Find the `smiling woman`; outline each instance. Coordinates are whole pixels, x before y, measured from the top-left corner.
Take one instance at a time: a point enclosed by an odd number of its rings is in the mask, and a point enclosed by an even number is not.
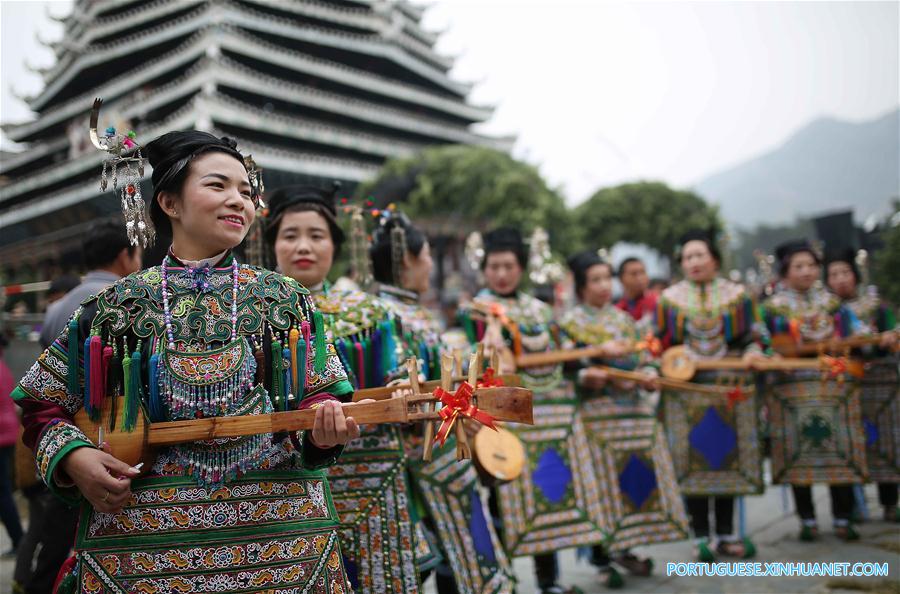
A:
[[[173,242],[161,265],[127,276],[84,304],[63,332],[33,366],[12,394],[23,409],[24,442],[35,450],[39,470],[50,489],[61,498],[82,503],[80,529],[65,591],[91,592],[99,582],[110,592],[190,590],[208,592],[279,590],[331,593],[349,588],[338,545],[337,518],[325,475],[318,469],[334,463],[346,442],[360,435],[358,427],[336,402],[353,391],[307,290],[291,278],[239,263],[230,251],[243,240],[259,206],[259,172],[237,151],[235,142],[199,131],[167,133],[144,147],[153,168],[151,218],[156,227],[171,228]],[[236,438],[204,440],[163,448],[152,465],[132,468],[115,457],[100,435],[86,435],[73,420],[82,410],[98,420],[109,435],[134,428],[141,413],[154,422],[258,414],[316,407],[315,427],[306,433],[259,434]],[[303,352],[287,350],[289,335],[309,338]],[[112,127],[105,137],[100,149],[117,141]],[[133,184],[122,190],[133,195]]]

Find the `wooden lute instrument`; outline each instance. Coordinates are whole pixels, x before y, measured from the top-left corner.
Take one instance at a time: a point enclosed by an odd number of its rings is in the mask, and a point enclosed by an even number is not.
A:
[[[96,436],[98,445],[106,441],[108,453],[132,466],[143,463],[143,471],[149,470],[154,462],[156,450],[161,447],[206,440],[270,433],[313,429],[316,411],[311,409],[254,415],[211,417],[170,422],[150,423],[144,414],[139,414],[136,425],[132,431],[123,431],[124,406],[113,406],[113,398],[105,398],[98,418],[92,419],[82,408],[75,416],[75,424],[90,438]],[[415,393],[373,402],[342,404],[343,411],[359,424],[430,422],[442,419],[432,408],[437,399],[433,393],[419,391],[417,380],[411,383]],[[532,392],[524,388],[503,386],[475,389],[470,402],[478,409],[499,421],[533,424]],[[418,371],[415,361],[411,360],[407,365],[417,378]],[[115,408],[115,420],[109,419]],[[419,408],[423,405],[429,408],[423,411]]]
[[[612,367],[599,365],[595,365],[591,368],[605,370],[609,377],[630,381],[641,382],[651,378],[656,380],[657,384],[661,387],[677,390],[688,390],[709,393],[718,393],[725,394],[731,391],[734,387],[718,386],[711,386],[703,384],[699,384],[679,379],[664,376],[660,377],[652,376],[648,374],[636,371],[624,370]]]
[[[776,371],[809,370],[819,370],[828,371],[833,363],[826,357],[811,358],[799,358],[769,359],[755,364],[752,368],[740,358],[734,357],[725,357],[717,359],[694,359],[683,345],[668,348],[662,355],[661,370],[664,377],[685,381],[694,377],[697,371],[716,370],[724,370],[737,371],[741,370]],[[854,375],[862,372],[861,367],[855,362],[842,359],[848,372]]]
[[[791,336],[787,334],[777,334],[772,337],[772,349],[785,356],[794,357],[806,355],[815,355],[830,352],[846,352],[853,348],[880,343],[885,336],[896,335],[896,330],[869,335],[855,336],[843,338],[837,338],[821,341],[799,343]],[[896,346],[891,350],[898,350]]]

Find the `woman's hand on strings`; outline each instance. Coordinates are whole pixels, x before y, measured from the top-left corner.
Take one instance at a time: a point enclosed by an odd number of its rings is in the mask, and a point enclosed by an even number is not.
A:
[[[67,454],[60,463],[61,468],[75,484],[83,495],[97,511],[107,513],[117,513],[131,498],[130,483],[132,479],[140,474],[140,470],[132,467],[103,450],[87,447],[80,447]]]

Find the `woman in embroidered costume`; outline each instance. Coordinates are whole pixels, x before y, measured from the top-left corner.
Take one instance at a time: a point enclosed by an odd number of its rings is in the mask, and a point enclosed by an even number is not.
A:
[[[544,594],[567,592],[558,582],[559,575],[556,551],[566,548],[602,543],[605,535],[593,515],[599,504],[593,473],[581,462],[589,456],[581,425],[577,420],[576,397],[573,384],[563,377],[563,368],[560,364],[520,370],[523,386],[533,391],[535,427],[525,429],[510,429],[517,434],[534,432],[534,437],[523,438],[530,468],[518,479],[500,487],[493,493],[498,515],[502,518],[504,546],[511,556],[533,555],[538,586]],[[526,249],[519,231],[511,228],[500,228],[484,235],[484,255],[481,263],[487,285],[476,296],[472,305],[462,305],[457,316],[471,343],[482,341],[488,349],[510,349],[515,353],[539,353],[559,348],[558,331],[550,306],[519,290],[527,260]],[[502,335],[485,322],[485,314],[501,318],[503,326]]]
[[[862,350],[861,355],[867,360],[862,385],[861,402],[867,434],[876,436],[874,440],[867,439],[868,462],[871,480],[878,483],[879,501],[883,508],[884,521],[900,523],[900,509],[898,505],[898,461],[878,464],[881,457],[878,437],[891,431],[900,420],[889,414],[890,409],[884,406],[885,399],[895,398],[900,385],[897,358],[891,351],[897,343],[896,322],[893,310],[878,296],[876,287],[870,286],[864,290],[860,289],[861,278],[853,249],[827,253],[825,271],[828,288],[842,300],[847,315],[840,320],[844,328],[840,334],[847,336],[885,333],[877,348],[873,346]]]
[[[60,337],[44,352],[16,389],[14,396],[24,411],[25,441],[35,450],[39,471],[51,490],[72,502],[83,501],[74,565],[61,586],[81,592],[256,592],[276,589],[281,592],[348,592],[348,586],[340,555],[336,515],[324,473],[316,469],[333,463],[345,442],[359,434],[357,426],[334,401],[352,390],[332,345],[328,343],[306,290],[290,278],[239,263],[230,251],[243,240],[256,211],[258,171],[248,168],[233,141],[199,131],[168,132],[145,147],[153,169],[151,215],[156,226],[171,227],[173,244],[161,265],[130,275],[82,305]],[[146,410],[151,421],[185,420],[201,417],[257,414],[318,405],[314,430],[302,434],[262,435],[197,442],[164,448],[144,477],[94,444],[103,438],[84,434],[72,423],[77,410],[99,411],[107,398],[112,408],[124,407],[124,431]],[[309,338],[305,354],[283,348],[296,330]],[[141,212],[128,212],[130,230],[147,231]],[[134,185],[122,189],[134,198]]]
[[[819,341],[842,335],[843,325],[839,321],[846,316],[839,298],[816,284],[821,277],[821,260],[807,240],[793,240],[776,247],[776,255],[780,268],[781,287],[763,304],[763,313],[768,331],[772,336],[788,334],[798,342]],[[845,540],[858,539],[858,534],[850,524],[853,502],[852,485],[844,481],[844,477],[835,476],[833,481],[829,479],[835,534]],[[805,479],[801,482],[792,482],[796,509],[802,524],[800,538],[807,542],[818,537],[818,531],[810,483]],[[831,391],[821,380],[820,371],[794,371],[779,374],[773,389],[777,390],[781,387],[792,389],[791,396],[814,396],[819,392]],[[836,428],[829,426],[824,416],[814,413],[804,418],[803,427],[831,432]],[[776,448],[784,449],[784,440],[773,434],[773,476],[779,473]],[[816,479],[830,473],[829,468],[820,473],[815,473]],[[838,387],[839,393],[846,389]],[[796,430],[790,426],[785,430]]]
[[[637,437],[644,424],[650,424],[650,443],[660,431],[655,420],[655,401],[658,397],[656,382],[658,367],[647,349],[633,350],[642,340],[634,317],[611,304],[613,267],[601,258],[595,249],[571,257],[568,263],[574,277],[575,291],[580,302],[562,315],[559,324],[565,336],[577,347],[605,345],[609,355],[592,361],[580,361],[566,369],[574,375],[583,420],[591,428],[595,418],[601,431],[615,424],[617,432]],[[656,486],[677,493],[668,447],[661,457],[669,460],[660,473],[652,449],[634,450],[627,464],[638,464],[650,472],[640,475],[642,480],[630,481],[618,479],[626,467],[616,462],[612,473],[606,472],[608,458],[604,456],[609,436],[589,430],[593,466],[598,469],[600,488],[606,493],[622,492],[621,506],[611,504],[610,508],[622,508],[622,512],[614,516],[611,523],[618,526],[627,523],[626,515],[659,512],[674,518],[685,517],[680,497],[674,494],[667,499],[676,503],[676,510],[665,509]],[[629,546],[683,539],[686,535],[686,518],[681,524],[667,524],[660,530],[646,530],[637,538],[626,530],[616,530],[609,545],[620,551],[614,560],[635,575],[646,576],[652,572],[652,560],[631,554]],[[591,560],[603,576],[606,587],[615,588],[625,585],[621,576],[612,565],[608,547],[593,545]],[[642,386],[610,379],[606,371],[591,367],[592,363],[643,372],[649,376]],[[646,423],[634,420],[642,416]]]
[[[365,593],[421,591],[419,572],[431,569],[438,561],[417,523],[410,503],[405,454],[400,429],[391,425],[376,425],[363,429],[362,437],[348,445],[341,460],[328,470],[332,492],[342,524],[342,546],[348,574],[355,591]],[[345,235],[336,221],[335,194],[314,187],[290,186],[267,195],[269,211],[265,224],[267,245],[273,250],[279,271],[310,288],[329,335],[356,388],[382,387],[403,359],[397,352],[395,321],[386,307],[374,296],[358,291],[335,291],[329,287],[326,278],[344,243]],[[303,337],[297,336],[299,345],[305,344]]]
[[[763,357],[761,346],[755,338],[760,328],[754,302],[743,286],[718,277],[721,259],[713,234],[696,229],[680,238],[679,262],[686,278],[665,290],[660,297],[656,318],[657,333],[664,346],[683,345],[691,357],[699,359],[715,359],[731,355],[742,356],[748,365]],[[757,476],[761,472],[756,425],[756,411],[753,405],[745,427],[737,427],[736,406],[718,402],[707,405],[703,420],[684,434],[673,435],[675,424],[667,403],[665,423],[681,487],[686,496],[686,505],[697,544],[698,557],[702,561],[712,561],[715,554],[748,558],[756,553],[750,538],[736,539],[733,527],[735,492],[749,492],[729,485],[723,492],[720,481],[701,481],[687,485],[685,477],[694,467],[701,467],[704,473],[735,471]],[[752,376],[722,371],[705,371],[697,374],[693,381],[712,384],[735,381],[752,383]],[[741,444],[750,443],[753,468],[740,468]],[[714,504],[716,547],[710,548],[709,502],[711,498]],[[724,446],[719,439],[728,439],[731,444],[729,456],[720,456]],[[695,457],[679,463],[678,452]],[[726,428],[728,417],[734,417],[735,426]],[[702,396],[686,393],[688,398],[700,400]],[[740,432],[750,432],[744,440]],[[710,424],[719,431],[709,430]]]
[[[408,463],[417,506],[423,513],[424,520],[434,535],[444,559],[435,570],[437,590],[440,594],[480,594],[512,592],[514,587],[512,569],[495,532],[489,511],[483,503],[478,486],[479,478],[470,460],[457,461],[456,440],[451,435],[442,446],[435,446],[432,462],[422,462],[424,439],[419,428],[414,427],[404,431],[403,440],[409,459]],[[426,236],[401,213],[389,210],[382,217],[373,237],[370,253],[374,278],[379,287],[379,299],[391,312],[398,330],[396,340],[403,350],[405,358],[416,357],[425,380],[439,379],[441,356],[457,346],[469,348],[464,338],[457,340],[449,337],[434,314],[419,301],[428,290],[433,265]],[[398,368],[396,375],[405,375],[404,370]]]

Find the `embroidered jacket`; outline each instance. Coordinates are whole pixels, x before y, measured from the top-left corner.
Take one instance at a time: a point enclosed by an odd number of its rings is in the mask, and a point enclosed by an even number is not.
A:
[[[848,336],[872,334],[894,330],[896,326],[896,319],[892,308],[879,297],[874,286],[870,286],[866,292],[862,293],[851,299],[844,301],[843,315],[839,320],[841,327],[841,335]]]
[[[458,312],[458,320],[471,343],[482,341],[486,330],[486,324],[483,317],[473,312],[478,309],[495,307],[506,321],[503,325],[503,335],[508,347],[516,354],[545,352],[557,349],[561,346],[558,326],[554,320],[552,308],[547,304],[521,291],[512,296],[502,297],[487,289],[483,289],[475,296],[473,304],[461,307]],[[559,388],[563,377],[563,367],[561,363],[540,367],[534,367],[519,371],[524,386],[535,391],[535,396]]]
[[[758,342],[764,336],[755,302],[742,286],[719,277],[708,283],[697,283],[687,280],[683,280],[667,288],[659,299],[655,320],[656,331],[666,347],[683,343],[694,356],[704,358],[718,358],[726,356],[730,350],[743,353],[762,349]]]
[[[443,329],[440,320],[427,308],[420,304],[416,295],[390,287],[383,287],[379,294],[379,298],[390,311],[393,318],[397,321],[398,337],[403,355],[397,362],[394,376],[406,376],[406,370],[402,365],[406,358],[415,357],[418,362],[420,373],[424,375],[426,380],[436,379],[440,377],[441,354],[449,349],[443,338]]]
[[[341,398],[352,391],[341,363],[322,330],[323,322],[306,290],[295,281],[274,272],[245,265],[237,267],[236,336],[232,336],[233,257],[228,255],[214,268],[188,269],[169,255],[166,260],[167,294],[175,349],[169,349],[163,299],[163,271],[159,265],[127,276],[87,302],[74,314],[67,327],[24,376],[12,395],[24,411],[24,442],[35,451],[38,469],[51,491],[70,501],[78,495],[55,470],[66,454],[79,447],[93,447],[96,436],[85,436],[72,421],[81,407],[98,410],[104,398],[114,398],[114,406],[125,406],[125,424],[132,424],[141,410],[146,410],[151,421],[182,420],[202,416],[228,416],[265,413],[298,407],[302,399],[329,393]],[[193,475],[200,484],[220,484],[248,470],[274,468],[293,459],[299,447],[301,463],[309,469],[333,463],[341,449],[319,450],[306,439],[301,444],[297,437],[260,435],[179,445],[161,451],[152,473],[167,475]]]
[[[772,334],[790,334],[799,342],[812,342],[830,339],[835,336],[842,337],[845,329],[842,319],[846,318],[848,311],[842,306],[838,297],[823,288],[812,288],[805,293],[784,287],[774,293],[763,305],[763,315],[768,332]]]
[[[566,312],[560,317],[559,324],[564,336],[574,343],[574,347],[598,346],[608,341],[617,341],[632,344],[639,343],[643,338],[634,319],[628,313],[609,303],[601,308],[597,308],[585,303],[580,303]],[[566,368],[572,370],[582,369],[593,363],[600,364],[626,370],[637,370],[654,375],[658,374],[657,364],[647,350],[639,350],[620,358],[611,359],[599,358],[590,362],[583,361]],[[603,395],[624,396],[623,391],[616,388],[614,383],[610,383],[601,391],[589,390],[576,381],[578,394],[582,397],[587,397]]]
[[[399,325],[388,307],[379,298],[359,290],[336,291],[325,285],[322,291],[315,294],[313,298],[319,310],[324,316],[326,328],[354,386],[358,389],[383,386],[403,356],[402,347],[395,338],[399,331]]]

